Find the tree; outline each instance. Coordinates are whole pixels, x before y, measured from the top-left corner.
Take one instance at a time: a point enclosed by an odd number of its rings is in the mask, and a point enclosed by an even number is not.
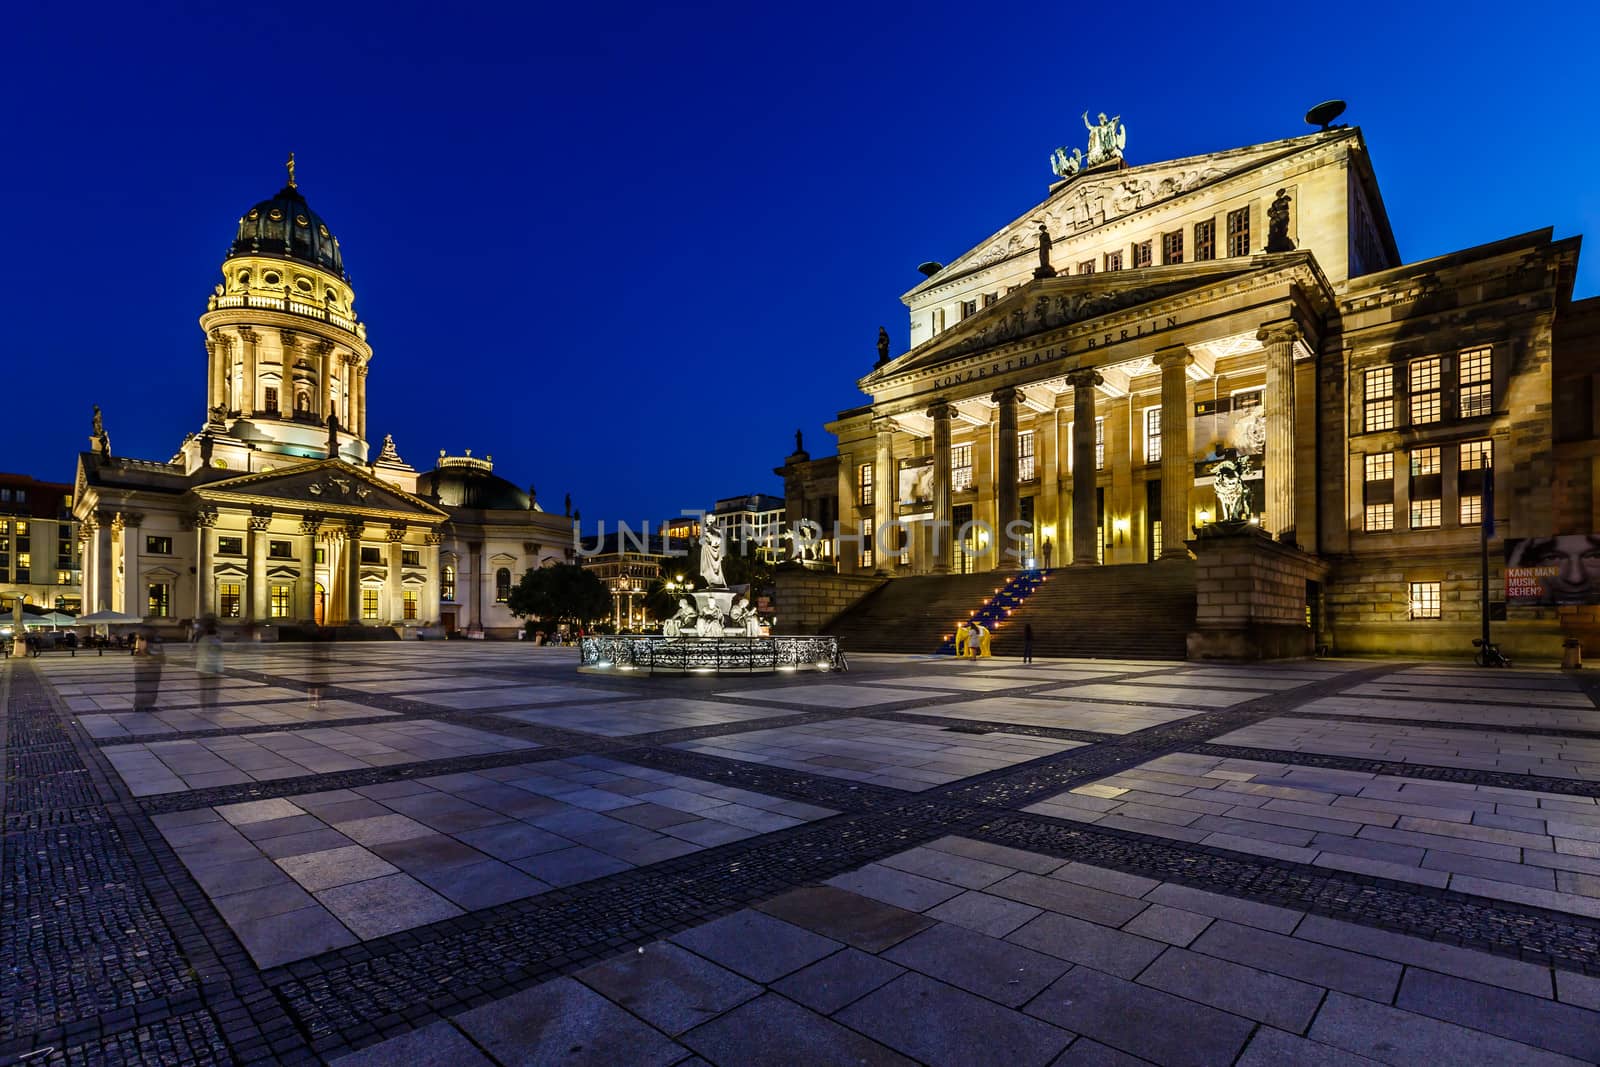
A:
[[[571,563],[528,570],[509,594],[507,607],[521,618],[535,617],[545,622],[585,624],[609,616],[612,608],[611,596],[604,583],[598,576],[580,566]]]

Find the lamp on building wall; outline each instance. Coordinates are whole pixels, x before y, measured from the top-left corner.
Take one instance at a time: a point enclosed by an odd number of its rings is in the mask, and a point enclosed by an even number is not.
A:
[[[1115,517],[1112,522],[1113,539],[1107,542],[1107,548],[1126,543],[1130,527],[1129,517]]]
[[[1212,513],[1207,508],[1201,508],[1197,513],[1197,527],[1202,527],[1209,524],[1212,518]]]

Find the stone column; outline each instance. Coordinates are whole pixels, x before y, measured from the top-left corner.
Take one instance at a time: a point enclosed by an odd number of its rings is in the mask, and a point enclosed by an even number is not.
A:
[[[996,515],[995,543],[996,547],[996,569],[1015,569],[1021,562],[1010,553],[1015,547],[1007,532],[1008,524],[1018,519],[1018,459],[1017,390],[1011,386],[996,391],[990,399],[997,405],[995,425],[995,448],[996,462],[994,484]]]
[[[144,615],[146,606],[139,594],[139,537],[143,514],[123,511],[120,515],[121,527],[121,552],[122,572],[120,584],[120,597],[113,596],[114,609],[133,615]]]
[[[95,516],[95,556],[93,566],[95,585],[94,595],[96,602],[95,610],[111,610],[113,598],[113,525],[116,515],[112,512],[101,512]]]
[[[320,517],[314,514],[307,514],[300,522],[301,545],[300,552],[300,573],[291,614],[310,622],[315,620],[315,556],[318,540]]]
[[[952,512],[951,501],[951,404],[941,400],[930,406],[927,413],[933,422],[933,521],[930,527],[932,539],[932,574],[946,574],[950,572],[955,531],[949,527]]]
[[[468,563],[470,587],[470,603],[469,630],[482,631],[482,612],[483,590],[482,557],[482,542],[469,542]]]
[[[207,419],[209,423],[212,410],[223,406],[225,393],[224,376],[226,372],[226,356],[228,349],[226,338],[220,331],[214,331],[206,342],[208,357],[208,380]]]
[[[424,561],[426,568],[426,581],[423,594],[423,603],[419,609],[420,622],[432,624],[441,618],[441,575],[440,546],[444,536],[437,532],[429,532],[424,537]]]
[[[366,381],[369,367],[363,364],[355,368],[354,378],[355,388],[355,394],[351,415],[357,436],[364,442],[367,438],[367,426]]]
[[[1161,470],[1161,515],[1163,539],[1161,560],[1186,560],[1190,557],[1185,544],[1190,532],[1189,511],[1189,490],[1193,481],[1193,469],[1190,454],[1190,413],[1187,367],[1194,361],[1187,347],[1175,346],[1156,353],[1155,361],[1161,370],[1161,423],[1162,445]]]
[[[893,431],[886,419],[873,423],[876,434],[876,453],[874,467],[874,496],[873,535],[875,570],[885,573],[892,573],[895,565],[892,561],[887,527],[895,515],[895,502],[898,490],[893,469]]]
[[[246,547],[247,581],[243,617],[247,620],[257,621],[266,620],[270,618],[266,571],[268,567],[267,536],[271,521],[271,510],[254,510],[248,521]]]
[[[345,617],[350,625],[362,625],[360,568],[361,546],[363,523],[358,519],[347,519],[345,526],[346,534],[345,557],[342,563],[345,575]]]
[[[212,566],[213,540],[212,531],[218,515],[213,507],[199,511],[191,518],[196,537],[195,558],[196,562],[194,610],[193,619],[198,620],[215,610],[214,598],[215,594]]]
[[[841,536],[837,544],[837,567],[840,573],[854,573],[859,567],[859,554],[857,544],[844,539],[851,532],[860,533],[861,517],[856,496],[857,484],[855,480],[857,461],[849,452],[841,452],[837,475],[837,492],[840,505],[836,519]],[[781,543],[774,543],[774,549],[781,549]]]
[[[386,585],[386,594],[390,619],[397,625],[403,624],[404,618],[402,599],[402,553],[406,530],[405,525],[392,525],[388,531],[388,543]]]
[[[1283,542],[1295,543],[1295,492],[1294,479],[1296,455],[1295,418],[1294,346],[1301,334],[1293,321],[1262,326],[1256,338],[1264,344],[1266,356],[1266,384],[1264,401],[1266,421],[1265,527]]]
[[[257,352],[260,335],[249,329],[241,329],[240,335],[243,346],[243,367],[242,382],[237,407],[242,417],[249,418],[254,414],[254,406],[257,393]]]
[[[1097,472],[1095,466],[1095,389],[1102,380],[1097,371],[1085,369],[1067,375],[1074,391],[1073,458],[1072,485],[1072,520],[1073,566],[1095,566],[1098,558],[1096,500]]]
[[[331,381],[331,359],[332,345],[325,342],[315,347],[315,363],[317,370],[317,382],[313,399],[312,409],[321,424],[325,425],[329,412],[329,397]]]

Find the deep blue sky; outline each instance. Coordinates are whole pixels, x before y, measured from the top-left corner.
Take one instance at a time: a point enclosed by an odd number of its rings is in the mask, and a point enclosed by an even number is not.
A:
[[[801,426],[814,455],[832,451],[822,422],[863,400],[853,381],[871,367],[880,323],[903,351],[908,321],[900,299],[924,259],[947,262],[1044,197],[1051,148],[1082,143],[1081,111],[1121,113],[1131,162],[1151,162],[1298,134],[1310,103],[1343,96],[1370,146],[1403,257],[1409,261],[1552,224],[1558,236],[1600,232],[1600,155],[1592,65],[1600,18],[1591,4],[1502,4],[1142,5],[1100,8],[1061,4],[771,5],[368,4],[223,6],[111,5],[27,4],[8,10],[1,178],[0,319],[7,415],[23,424],[0,448],[0,469],[68,481],[98,401],[118,453],[163,460],[204,417],[205,357],[197,322],[240,214],[281,187],[286,151],[297,152],[301,189],[339,237],[376,353],[369,384],[369,435],[393,432],[403,456],[424,470],[441,448],[494,454],[498,473],[538,488],[547,506],[570,490],[586,520],[655,518],[743,491],[782,491],[773,474]],[[1600,256],[1582,260],[1577,294],[1600,291]]]

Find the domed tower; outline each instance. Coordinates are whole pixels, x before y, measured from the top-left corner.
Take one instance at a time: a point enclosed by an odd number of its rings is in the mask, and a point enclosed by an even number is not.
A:
[[[222,278],[199,321],[205,335],[209,360],[206,429],[183,444],[186,469],[209,465],[247,472],[277,465],[271,457],[321,458],[330,456],[329,416],[337,417],[336,458],[363,464],[367,459],[365,381],[372,352],[353,306],[355,298],[336,237],[298,189],[292,153],[288,162],[288,184],[269,199],[254,205],[239,221],[237,232],[222,266]]]

